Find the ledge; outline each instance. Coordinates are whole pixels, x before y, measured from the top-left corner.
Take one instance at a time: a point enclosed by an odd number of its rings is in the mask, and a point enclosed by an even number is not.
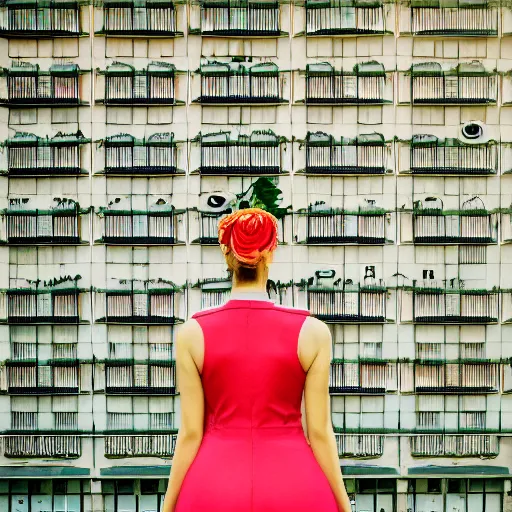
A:
[[[90,476],[90,468],[85,468],[62,466],[28,466],[24,467],[10,466],[0,466],[0,477],[12,478],[25,477],[40,477],[45,478],[68,477],[72,476],[75,477],[80,476],[85,477]]]
[[[478,465],[466,466],[456,466],[452,467],[428,465],[430,466],[415,467],[409,468],[408,473],[410,475],[490,475],[509,475],[510,473],[508,467],[496,466],[482,466]]]

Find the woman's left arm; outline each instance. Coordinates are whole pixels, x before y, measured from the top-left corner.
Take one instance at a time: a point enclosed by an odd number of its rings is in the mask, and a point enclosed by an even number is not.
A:
[[[196,455],[202,442],[204,423],[204,396],[200,374],[191,354],[203,338],[202,330],[197,321],[192,319],[185,322],[178,330],[176,337],[176,376],[180,395],[181,417],[181,423],[178,433],[166,495],[164,501],[162,512],[174,512],[181,486],[186,474]]]

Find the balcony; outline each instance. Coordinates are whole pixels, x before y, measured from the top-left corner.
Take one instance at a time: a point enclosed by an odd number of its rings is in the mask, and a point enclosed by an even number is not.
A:
[[[384,440],[384,436],[372,434],[353,434],[335,433],[336,442],[338,449],[338,453],[339,457],[361,458],[377,458],[383,456]]]
[[[384,174],[387,169],[386,163],[389,149],[382,135],[377,133],[360,135],[352,139],[341,137],[339,141],[335,140],[333,136],[320,132],[313,133],[308,132],[305,143],[306,153],[306,163],[305,174],[334,175],[359,175]]]
[[[500,386],[500,363],[468,361],[451,362],[435,360],[436,361],[416,361],[414,368],[415,392],[432,394],[437,393],[445,394],[450,393],[469,393],[473,394],[498,393]]]
[[[434,198],[427,198],[423,204],[420,200],[413,213],[413,240],[415,244],[488,244],[497,243],[497,222],[494,215],[487,211],[479,198],[473,198],[473,203],[463,204],[463,210],[443,210],[441,200]],[[475,203],[475,199],[478,199],[478,208],[465,207]]]
[[[177,30],[176,10],[174,4],[169,1],[159,0],[144,0],[140,1],[128,0],[103,0],[103,29],[96,33],[119,37],[120,36],[154,36],[173,37],[180,34]]]
[[[76,435],[66,435],[53,433],[43,434],[24,433],[3,435],[3,455],[8,458],[58,458],[67,459],[78,458],[82,455],[81,450],[81,438]]]
[[[305,6],[306,12],[306,35],[311,36],[357,35],[385,34],[384,8],[382,0],[356,0],[352,2],[344,2],[340,0],[306,0]]]
[[[444,72],[440,63],[430,62],[413,65],[411,69],[411,85],[412,91],[411,96],[413,104],[439,104],[484,105],[497,103],[497,75],[493,72],[486,72],[485,68],[477,61],[469,63],[461,63],[455,68]]]
[[[326,322],[337,323],[386,323],[386,308],[387,290],[384,286],[376,285],[366,285],[354,284],[350,280],[342,283],[338,280],[339,284],[331,286],[300,283],[299,286],[303,288],[306,294],[306,308],[316,317]]]
[[[105,365],[106,379],[106,393],[110,394],[129,395],[172,395],[176,394],[176,367],[174,361],[162,361],[145,363],[139,364],[140,363],[118,360],[108,360]]]
[[[485,0],[459,0],[450,4],[450,7],[444,7],[444,3],[438,0],[430,1],[426,3],[422,0],[412,0],[411,4],[412,18],[412,33],[419,35],[469,36],[498,36],[498,9],[491,5]]]
[[[120,134],[108,137],[102,142],[105,153],[105,163],[104,172],[108,175],[172,175],[177,173],[177,146],[173,133],[156,133],[147,138],[138,139],[128,134]]]
[[[19,177],[23,176],[34,177],[59,175],[60,176],[85,174],[89,172],[81,167],[82,153],[81,148],[91,140],[85,138],[81,132],[74,134],[58,134],[51,138],[42,138],[30,133],[17,132],[13,138],[6,141],[8,166],[7,175]]]
[[[0,7],[0,35],[11,38],[16,37],[28,38],[51,37],[75,37],[81,35],[80,24],[80,2],[71,0],[6,0]]]
[[[13,62],[12,67],[3,70],[3,75],[7,77],[7,98],[0,100],[4,105],[17,108],[25,107],[29,108],[46,107],[70,107],[82,104],[79,93],[79,77],[81,73],[77,64],[57,64],[50,67],[48,71],[41,71],[39,65],[26,62]]]
[[[182,322],[183,316],[181,309],[181,297],[183,290],[169,282],[163,280],[147,282],[135,281],[121,281],[118,289],[97,290],[95,307],[96,311],[97,322],[118,324],[159,325],[169,325]]]
[[[232,140],[229,132],[222,132],[202,135],[200,133],[196,140],[200,143],[201,158],[199,173],[205,175],[228,176],[239,176],[278,175],[282,172],[281,155],[281,147],[285,141],[269,130],[267,131],[255,131],[248,135],[238,135],[237,139]]]
[[[389,380],[393,378],[393,374],[396,374],[396,369],[392,364],[385,361],[369,360],[354,361],[340,360],[335,359],[331,363],[331,367],[329,389],[330,395],[362,394],[360,395],[373,394],[382,394],[386,393]]]
[[[451,287],[437,287],[425,284],[423,288],[417,287],[413,289],[413,321],[417,323],[434,323],[449,324],[453,323],[476,324],[497,323],[499,316],[499,292],[494,290],[458,289]]]
[[[177,433],[172,434],[156,434],[152,435],[144,434],[139,435],[135,434],[109,435],[105,436],[105,456],[112,458],[137,457],[173,457],[177,438]]]
[[[8,393],[12,395],[48,395],[79,394],[79,366],[78,362],[69,362],[65,364],[50,361],[48,365],[39,365],[37,362],[30,364],[12,361],[8,363],[7,374]]]
[[[170,106],[178,104],[176,97],[175,77],[176,71],[174,65],[163,62],[151,62],[146,69],[136,70],[133,66],[119,62],[115,62],[103,72],[99,72],[105,75],[105,98],[97,102],[114,106],[129,105],[133,106],[140,105],[155,105]]]
[[[62,287],[57,289],[26,289],[24,288],[7,290],[7,322],[11,324],[35,324],[42,323],[75,324],[79,323],[79,297],[80,291],[77,287],[67,288]]]
[[[435,434],[431,435],[421,434],[423,435],[411,437],[411,455],[418,457],[495,457],[499,455],[499,440],[498,436],[490,435],[457,435]]]
[[[351,244],[382,245],[386,243],[386,211],[378,208],[362,209],[355,211],[327,208],[324,204],[311,205],[306,209],[298,210],[295,214],[298,227],[297,242],[312,245]]]
[[[201,96],[195,101],[207,105],[231,105],[241,104],[245,105],[254,104],[279,104],[288,102],[283,98],[284,92],[284,76],[275,64],[270,62],[253,65],[249,68],[246,63],[239,62],[224,63],[212,61],[201,65],[199,71],[201,82]]]
[[[450,138],[446,139],[439,139],[432,135],[416,135],[412,137],[411,146],[410,166],[412,174],[435,175],[485,175],[496,174],[498,166],[498,145],[493,141],[483,144],[467,144],[457,139]]]
[[[255,1],[251,0],[203,0],[201,4],[201,34],[205,36],[266,37],[277,37],[281,35],[279,20],[279,3],[274,0]]]
[[[375,61],[355,65],[352,71],[336,71],[329,63],[307,64],[306,69],[306,105],[375,104],[391,103],[385,97],[386,73],[383,65]]]
[[[60,244],[64,245],[77,244],[81,243],[80,224],[80,213],[86,213],[75,204],[48,210],[24,210],[13,208],[6,211],[7,223],[7,240],[10,245],[27,245]]]
[[[104,220],[103,235],[98,242],[110,245],[173,245],[181,243],[179,235],[184,221],[185,210],[175,210],[172,206],[168,209],[158,208],[148,211],[140,211],[132,210],[128,211],[100,208],[98,215]]]

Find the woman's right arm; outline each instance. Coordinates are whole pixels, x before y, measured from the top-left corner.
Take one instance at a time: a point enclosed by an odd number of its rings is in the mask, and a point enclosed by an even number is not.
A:
[[[306,376],[304,396],[305,403],[306,421],[308,436],[313,453],[326,476],[334,493],[340,512],[351,512],[351,507],[344,483],[340,467],[337,445],[332,425],[329,389],[329,382],[332,354],[332,340],[330,332],[326,324],[312,317],[308,317],[305,332],[305,341],[310,350],[315,350],[316,354]]]

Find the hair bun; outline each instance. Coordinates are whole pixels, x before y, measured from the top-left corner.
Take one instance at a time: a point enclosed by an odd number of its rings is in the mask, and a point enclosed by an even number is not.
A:
[[[219,242],[224,253],[231,251],[237,260],[242,264],[249,266],[255,266],[260,260],[265,253],[273,251],[277,247],[278,235],[278,225],[276,217],[270,213],[259,208],[249,208],[239,210],[225,217],[220,221],[218,231]]]

